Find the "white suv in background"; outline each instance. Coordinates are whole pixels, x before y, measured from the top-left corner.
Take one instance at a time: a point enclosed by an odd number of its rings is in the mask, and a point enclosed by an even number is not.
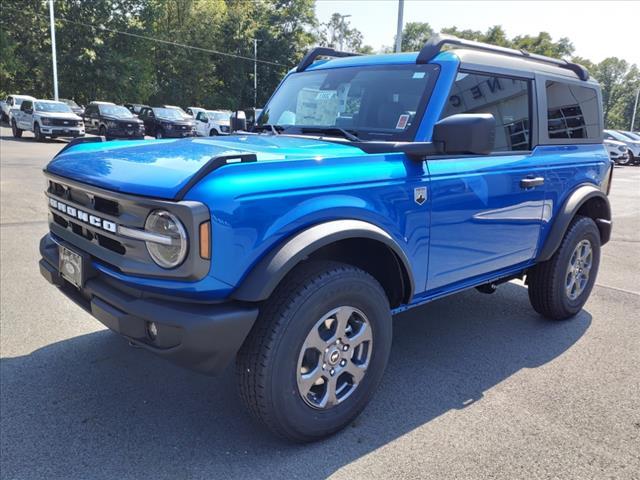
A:
[[[34,97],[26,95],[9,95],[6,99],[2,104],[1,116],[1,120],[11,124],[11,117],[14,111],[18,111],[23,101],[26,100],[35,101],[36,99]]]
[[[230,118],[231,112],[227,111],[207,110],[198,112],[196,116],[196,135],[201,136],[212,136],[229,134],[230,130]]]
[[[603,132],[605,140],[614,140],[625,143],[628,149],[629,153],[629,164],[631,165],[640,162],[640,141],[633,140],[627,136],[617,131],[613,130],[604,130]]]

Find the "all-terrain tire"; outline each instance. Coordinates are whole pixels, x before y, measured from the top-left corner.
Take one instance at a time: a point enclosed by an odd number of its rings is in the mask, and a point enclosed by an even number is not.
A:
[[[237,356],[236,371],[240,396],[250,414],[278,436],[296,442],[308,442],[323,438],[345,427],[360,414],[374,394],[382,378],[391,347],[392,329],[389,302],[380,284],[369,274],[353,266],[332,261],[310,261],[299,266],[287,276],[261,308],[259,317]],[[372,335],[370,360],[364,376],[352,393],[342,401],[327,409],[312,408],[303,397],[298,387],[299,361],[305,340],[325,314],[344,305],[352,306],[364,313],[370,325]]]
[[[556,320],[563,320],[574,316],[582,309],[590,294],[596,279],[600,260],[600,252],[601,248],[599,231],[593,219],[582,216],[576,216],[568,228],[559,248],[549,260],[538,264],[528,272],[527,277],[529,299],[534,309],[546,318]],[[588,270],[588,277],[580,291],[571,289],[571,277],[584,271],[572,264],[580,256],[580,252],[576,253],[579,246],[591,249],[590,266]]]

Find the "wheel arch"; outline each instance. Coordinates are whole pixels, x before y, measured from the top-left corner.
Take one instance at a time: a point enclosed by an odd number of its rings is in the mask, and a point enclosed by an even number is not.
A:
[[[383,229],[373,224],[358,220],[335,220],[313,226],[293,235],[272,250],[258,262],[240,284],[231,297],[237,300],[254,302],[266,300],[289,272],[302,262],[311,259],[330,259],[350,264],[362,269],[372,275],[382,286],[389,298],[390,304],[394,307],[410,301],[414,291],[414,281],[409,260],[399,244]]]
[[[596,223],[600,233],[601,245],[605,244],[609,241],[611,233],[611,208],[608,198],[604,192],[594,185],[581,185],[570,194],[556,215],[545,242],[536,258],[536,262],[546,261],[552,256],[560,245],[565,234],[571,222],[576,215],[581,215],[592,218]]]

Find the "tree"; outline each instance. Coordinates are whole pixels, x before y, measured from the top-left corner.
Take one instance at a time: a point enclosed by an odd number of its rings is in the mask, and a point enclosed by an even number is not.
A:
[[[407,22],[403,29],[401,47],[401,51],[419,51],[430,37],[435,33],[432,28],[428,23],[418,22]]]
[[[339,13],[333,13],[330,19],[327,23],[321,25],[317,32],[318,40],[321,45],[360,53],[370,53],[374,50],[371,46],[363,45],[363,35],[357,28],[351,28],[350,23],[343,18]]]

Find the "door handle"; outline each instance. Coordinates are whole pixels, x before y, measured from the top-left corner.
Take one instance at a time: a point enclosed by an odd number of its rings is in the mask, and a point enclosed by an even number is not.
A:
[[[521,179],[520,183],[520,187],[524,189],[534,188],[535,187],[540,186],[544,184],[544,178],[542,177],[527,177],[529,178],[525,178]]]

